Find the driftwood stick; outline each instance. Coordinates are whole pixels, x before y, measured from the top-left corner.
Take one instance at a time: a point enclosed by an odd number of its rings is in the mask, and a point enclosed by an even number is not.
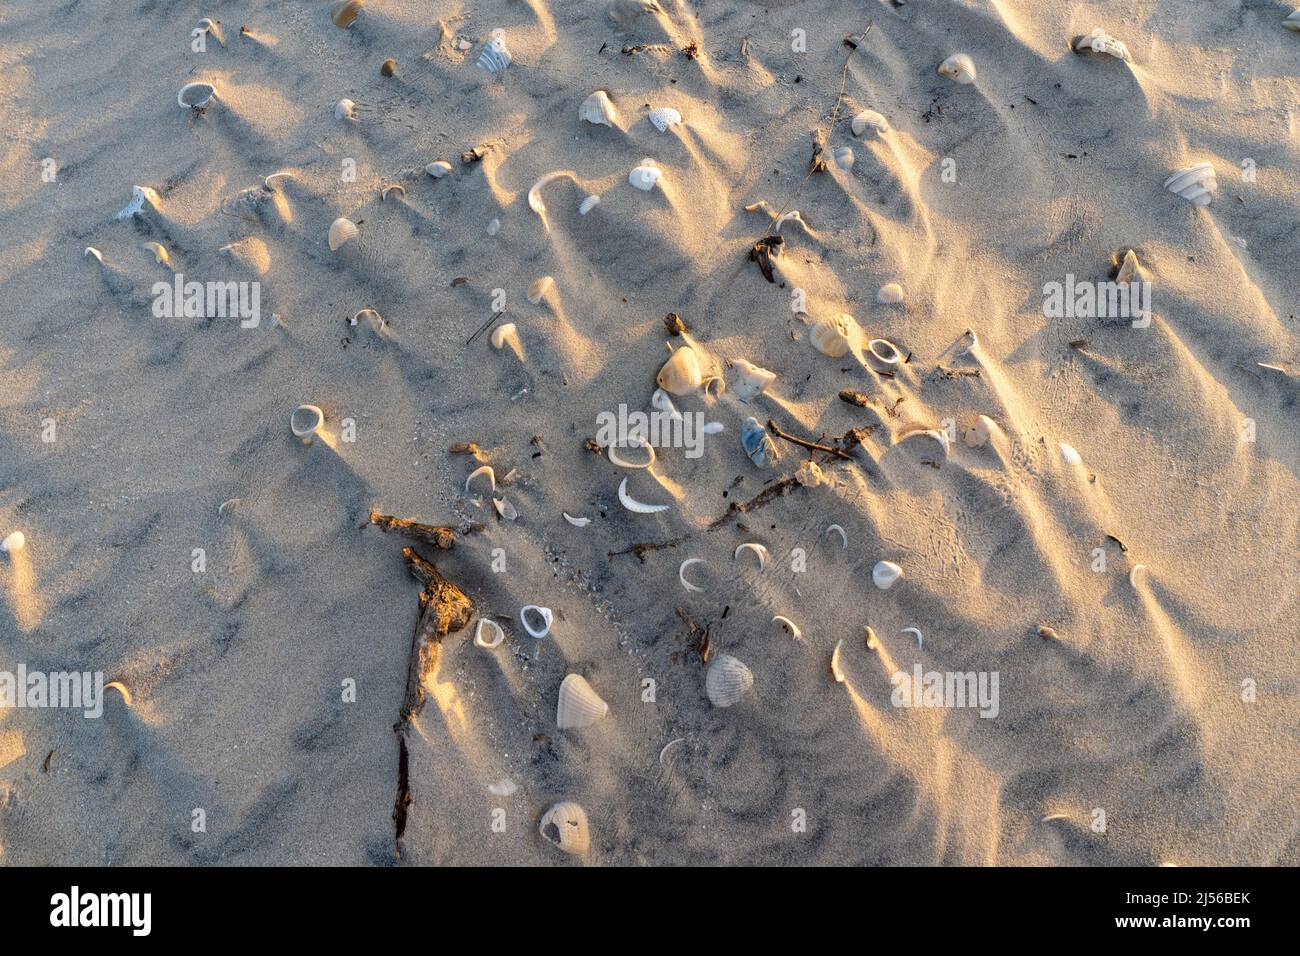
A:
[[[795,478],[791,477],[781,480],[765,489],[749,501],[744,503],[732,502],[726,512],[709,524],[709,528],[714,529],[726,523],[733,515],[748,512],[762,507],[792,488],[801,487]]]
[[[852,461],[852,456],[838,448],[801,439],[782,431],[774,420],[769,420],[768,427],[772,434],[784,440],[809,450],[825,452],[841,459]]]
[[[450,550],[454,545],[454,532],[451,528],[428,525],[380,513],[372,510],[369,516],[369,522],[379,527],[386,532],[395,532],[430,544],[442,550]]]

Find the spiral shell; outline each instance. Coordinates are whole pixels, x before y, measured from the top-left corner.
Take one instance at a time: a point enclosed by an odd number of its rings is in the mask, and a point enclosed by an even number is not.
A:
[[[707,669],[705,684],[706,693],[712,705],[722,708],[733,706],[749,693],[754,683],[753,674],[743,662],[731,655],[723,654],[714,660]]]
[[[560,686],[557,705],[556,722],[559,729],[573,729],[585,727],[605,717],[609,709],[608,705],[581,675],[570,674],[565,677]]]

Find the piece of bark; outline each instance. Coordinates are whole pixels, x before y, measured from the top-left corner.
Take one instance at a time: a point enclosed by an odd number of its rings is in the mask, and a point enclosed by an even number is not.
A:
[[[454,532],[451,528],[428,525],[372,511],[369,516],[369,521],[383,530],[394,532],[428,543],[442,550],[450,550],[454,545]]]

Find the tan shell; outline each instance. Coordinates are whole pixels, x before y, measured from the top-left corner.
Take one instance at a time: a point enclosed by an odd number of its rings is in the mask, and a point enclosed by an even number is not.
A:
[[[656,381],[660,388],[675,395],[689,394],[697,390],[702,384],[702,373],[698,357],[690,346],[683,346],[675,351],[657,375]]]
[[[343,216],[334,220],[330,227],[328,237],[329,246],[332,251],[336,251],[347,242],[355,238],[359,233],[359,229],[355,223]]]
[[[331,18],[336,27],[345,28],[351,26],[364,6],[364,0],[338,0],[331,9]]]
[[[551,806],[540,820],[539,833],[547,840],[565,853],[576,855],[586,854],[590,847],[590,837],[587,817],[584,809],[577,803],[570,801],[562,801]]]
[[[852,317],[845,313],[834,317],[827,316],[814,323],[810,331],[810,342],[822,353],[833,358],[839,358],[847,354],[857,343],[859,329]]]
[[[607,93],[603,90],[598,90],[587,97],[579,107],[579,120],[594,124],[617,128],[618,124],[617,112]]]
[[[554,285],[554,278],[548,275],[544,275],[532,283],[529,288],[527,294],[528,300],[533,304],[539,304]]]
[[[609,706],[580,674],[569,674],[563,680],[559,690],[556,719],[557,726],[561,729],[571,729],[584,727],[594,723],[607,715]]]
[[[970,84],[975,81],[977,74],[976,67],[971,57],[963,53],[958,53],[949,57],[942,62],[936,70],[939,74],[962,84]]]
[[[972,448],[983,447],[989,440],[996,425],[991,419],[981,414],[976,421],[963,432],[962,440],[967,447]]]
[[[729,707],[737,703],[752,689],[754,682],[753,674],[743,662],[731,655],[722,654],[710,664],[706,673],[706,693],[711,703],[717,707]]]

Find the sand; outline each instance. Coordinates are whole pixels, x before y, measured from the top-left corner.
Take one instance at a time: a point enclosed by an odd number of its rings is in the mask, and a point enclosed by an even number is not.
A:
[[[86,670],[121,682],[97,720],[67,709],[0,709],[0,860],[8,864],[1300,864],[1294,796],[1300,781],[1297,525],[1297,36],[1280,25],[1291,8],[1268,2],[678,2],[615,24],[603,2],[371,0],[351,29],[331,24],[328,3],[24,3],[0,10],[0,239],[0,535],[22,529],[28,546],[0,560],[0,669]],[[421,588],[403,566],[401,539],[368,524],[370,509],[457,529],[452,551],[417,547],[476,604],[474,624],[448,635],[406,736],[412,804],[399,847],[393,822],[401,709]],[[623,470],[587,448],[601,412],[649,409],[673,311],[725,389],[673,397],[678,410],[724,424],[698,457],[660,447],[653,470]],[[1129,248],[1152,284],[1152,321],[1044,315],[1045,284],[1102,281]],[[259,282],[260,320],[155,315],[153,284],[186,281]],[[998,673],[998,713],[892,705],[892,674]],[[861,348],[831,359],[812,347],[794,289],[812,320],[844,314],[909,357],[890,378]],[[759,469],[740,447],[748,416],[820,445],[866,429],[845,460],[778,440],[782,459]],[[556,728],[556,694],[565,674],[580,673],[609,705],[609,716],[581,730]],[[753,671],[754,690],[732,708],[710,706],[702,653],[734,655]],[[591,849],[566,857],[537,832],[546,808],[566,799],[586,808]],[[747,255],[771,226],[757,202],[795,210],[770,283]],[[1203,209],[1162,188],[1167,176],[1209,161],[1219,188]],[[1126,44],[1133,61],[1070,52],[1069,40],[1099,25]],[[813,458],[826,478],[729,515]],[[517,328],[523,358],[472,335],[501,309]],[[507,522],[465,477],[484,462],[519,517]],[[620,128],[580,122],[578,106],[598,88],[610,93]],[[739,358],[778,374],[766,394],[737,400]],[[287,427],[300,402],[324,410],[323,432],[306,446]],[[498,75],[473,65],[498,27],[514,60]],[[517,617],[527,603],[555,610],[549,636],[530,640]],[[185,82],[212,82],[217,101],[201,113],[176,103]],[[977,81],[961,85],[935,72],[952,53],[972,57]],[[479,615],[500,622],[507,639],[491,652],[472,643]],[[869,108],[889,120],[883,135],[854,138],[849,120]],[[359,223],[359,237],[332,253],[325,237],[337,217]],[[117,220],[137,184],[157,191],[159,205]],[[193,52],[191,31],[203,16],[219,20],[222,37]],[[650,193],[627,182],[645,156],[663,172]],[[541,175],[572,171],[543,189],[546,226],[526,198]],[[633,515],[617,499],[623,477],[633,497],[671,510]],[[646,118],[654,107],[676,108],[684,121],[661,134]],[[959,440],[980,414],[995,424],[983,448]],[[871,583],[881,559],[904,569],[889,591]],[[952,428],[950,452],[910,431]],[[805,176],[821,129],[828,169]],[[544,274],[555,286],[535,305],[526,292]],[[889,281],[906,290],[899,304],[875,301]],[[481,459],[447,453],[455,442],[477,442]],[[356,120],[335,120],[340,98],[356,102]]]

